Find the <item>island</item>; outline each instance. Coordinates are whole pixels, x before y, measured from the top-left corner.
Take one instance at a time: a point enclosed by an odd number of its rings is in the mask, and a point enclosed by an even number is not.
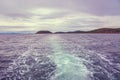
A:
[[[40,31],[36,32],[36,34],[52,34],[52,32],[48,31]]]

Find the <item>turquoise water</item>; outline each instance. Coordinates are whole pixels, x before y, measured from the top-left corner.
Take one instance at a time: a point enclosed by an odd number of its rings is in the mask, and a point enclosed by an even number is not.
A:
[[[51,57],[54,61],[57,66],[56,70],[55,75],[52,80],[88,80],[89,78],[88,79],[89,72],[86,67],[83,63],[84,60],[79,58],[75,55],[74,54],[72,55],[68,53],[67,53],[63,50],[62,49],[61,44],[60,46],[62,39],[61,41],[60,37],[56,36],[54,36],[50,38],[51,42],[51,43],[53,50],[54,53],[51,55]]]

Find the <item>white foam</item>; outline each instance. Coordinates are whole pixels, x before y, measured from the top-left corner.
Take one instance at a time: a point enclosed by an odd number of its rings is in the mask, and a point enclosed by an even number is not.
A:
[[[52,57],[57,66],[55,76],[51,78],[53,79],[51,80],[89,80],[87,79],[91,80],[89,78],[89,72],[85,65],[83,63],[84,60],[79,58],[73,54],[64,53],[66,52],[62,50],[60,45],[59,41],[61,41],[59,37],[55,36],[54,35],[51,39],[51,43],[54,51],[53,56],[52,54],[51,59]]]

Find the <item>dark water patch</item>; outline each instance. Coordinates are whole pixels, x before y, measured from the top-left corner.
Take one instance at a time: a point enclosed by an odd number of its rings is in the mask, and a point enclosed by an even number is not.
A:
[[[110,80],[110,78],[108,78],[108,75],[104,73],[100,72],[96,73],[94,73],[93,76],[94,76],[94,80]]]
[[[8,67],[2,66],[0,66],[0,71],[6,69]]]
[[[120,72],[116,72],[118,73],[114,73],[113,75],[115,78],[115,80],[120,80]]]
[[[109,52],[109,55],[108,53],[107,57],[112,63],[120,63],[120,52]]]
[[[12,63],[14,61],[10,60],[0,60],[0,63]]]
[[[19,59],[15,61],[12,66],[9,67],[6,71],[5,73],[4,71],[4,77],[1,79],[0,80],[50,80],[50,79],[54,74],[54,70],[55,72],[56,67],[55,63],[48,58],[49,57],[43,56],[36,56],[38,57],[32,56],[23,56],[19,58],[17,58]]]
[[[120,65],[115,63],[113,65],[113,62],[109,60],[111,59],[112,57],[113,60],[114,58],[115,61],[115,57],[113,56],[115,56],[116,55],[118,57],[119,57],[117,53],[117,55],[115,53],[115,55],[110,55],[108,56],[111,57],[108,59],[104,56],[93,53],[95,54],[93,55],[89,54],[91,55],[87,54],[89,55],[88,60],[90,62],[86,63],[85,62],[86,67],[92,72],[93,72],[93,76],[92,74],[93,78],[92,80],[119,80],[120,79],[119,76],[120,69]],[[118,59],[119,61],[120,58]]]

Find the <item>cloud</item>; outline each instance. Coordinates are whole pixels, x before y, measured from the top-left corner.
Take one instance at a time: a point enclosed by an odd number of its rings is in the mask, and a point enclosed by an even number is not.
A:
[[[47,8],[45,9],[50,8],[57,9],[61,11],[61,9],[64,9],[72,11],[82,12],[98,15],[120,15],[120,1],[118,0],[98,0],[100,1],[96,0],[49,0],[51,1],[45,0],[11,0],[13,1],[7,0],[1,0],[0,3],[0,13],[2,14],[6,14],[10,13],[8,14],[12,13],[10,14],[14,13],[13,14],[17,12],[19,13],[23,12],[21,13],[27,13],[27,10],[31,10],[35,8]]]
[[[120,27],[120,0],[48,0],[50,1],[46,0],[0,0],[0,31],[10,31],[8,30],[15,31],[23,31],[23,30],[28,31],[46,30],[57,31],[76,30],[87,30],[105,27]],[[4,29],[2,29],[3,27],[4,25]],[[30,27],[25,27],[28,26]]]

